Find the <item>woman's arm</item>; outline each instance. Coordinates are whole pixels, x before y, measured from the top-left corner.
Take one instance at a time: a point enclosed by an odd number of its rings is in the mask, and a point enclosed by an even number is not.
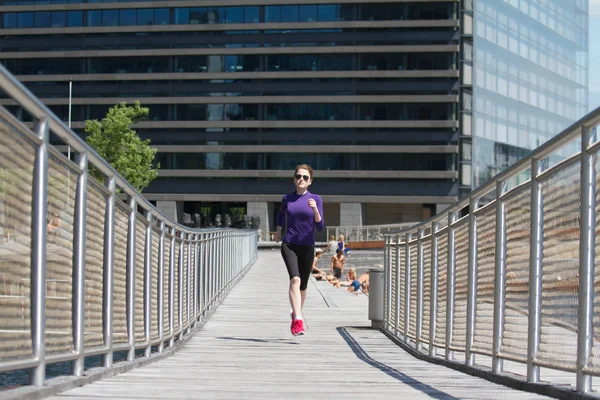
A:
[[[309,205],[312,209],[314,213],[314,220],[316,224],[317,231],[322,231],[324,227],[324,221],[322,216],[323,214],[322,204],[322,200],[320,196],[315,195],[315,197],[309,200]]]
[[[281,239],[281,234],[282,228],[285,222],[285,218],[287,209],[287,196],[285,195],[284,194],[281,204],[277,219],[277,227],[276,232],[274,236],[274,241],[278,243]]]

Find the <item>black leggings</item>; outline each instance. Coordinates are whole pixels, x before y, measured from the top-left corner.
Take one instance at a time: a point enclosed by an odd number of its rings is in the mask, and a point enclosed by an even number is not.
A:
[[[300,290],[306,290],[312,267],[314,260],[314,246],[298,245],[284,242],[281,247],[281,253],[287,268],[290,280],[295,277],[300,277],[301,281]]]

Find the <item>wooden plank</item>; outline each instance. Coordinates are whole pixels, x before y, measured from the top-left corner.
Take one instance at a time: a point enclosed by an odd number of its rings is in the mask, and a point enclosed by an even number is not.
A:
[[[58,395],[51,398],[112,399],[250,398],[270,399],[281,398],[328,398],[337,397],[368,398],[453,399],[457,398],[486,399],[494,398],[531,399],[545,397],[513,390],[463,373],[415,359],[378,331],[369,328],[367,296],[350,294],[325,282],[311,281],[305,308],[308,331],[306,336],[294,337],[289,332],[290,319],[287,292],[287,273],[278,251],[267,250],[259,252],[259,259],[243,280],[234,288],[202,330],[177,353],[168,359]],[[332,300],[336,307],[329,307],[326,299]]]

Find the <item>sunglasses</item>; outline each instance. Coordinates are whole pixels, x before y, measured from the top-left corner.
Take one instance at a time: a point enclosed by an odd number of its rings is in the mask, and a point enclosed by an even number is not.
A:
[[[294,176],[296,180],[300,180],[301,178],[305,181],[307,181],[311,178],[310,177],[306,175],[297,174]]]

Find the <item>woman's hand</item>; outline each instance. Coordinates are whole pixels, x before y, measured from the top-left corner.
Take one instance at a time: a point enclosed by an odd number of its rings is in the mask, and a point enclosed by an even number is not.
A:
[[[276,243],[280,242],[281,238],[281,236],[279,232],[275,232],[274,235],[274,240]]]
[[[308,202],[308,204],[311,208],[312,210],[316,212],[317,211],[317,207],[316,202],[313,198],[310,198]]]

